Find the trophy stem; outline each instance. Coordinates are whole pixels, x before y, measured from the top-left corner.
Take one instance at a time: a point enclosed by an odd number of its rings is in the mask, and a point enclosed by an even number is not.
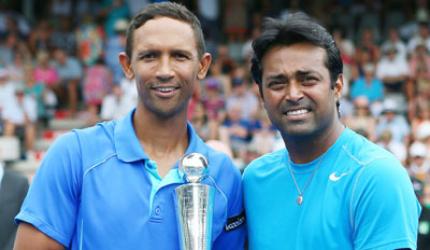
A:
[[[188,183],[180,186],[176,188],[177,202],[177,209],[180,239],[181,241],[181,250],[211,250],[212,240],[212,226],[213,208],[214,192],[213,188],[208,185],[199,183]]]

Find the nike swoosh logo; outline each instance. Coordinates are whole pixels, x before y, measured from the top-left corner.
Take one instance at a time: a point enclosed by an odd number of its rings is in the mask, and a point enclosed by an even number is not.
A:
[[[329,179],[334,182],[340,181],[339,180],[343,177],[345,176],[349,173],[343,173],[339,175],[338,176],[336,172],[332,172],[334,173],[330,174]]]

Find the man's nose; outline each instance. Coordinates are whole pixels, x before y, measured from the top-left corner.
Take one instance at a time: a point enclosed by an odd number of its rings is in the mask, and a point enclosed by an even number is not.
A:
[[[159,65],[157,69],[156,76],[158,79],[163,80],[170,80],[174,75],[173,69],[169,58],[170,57],[165,56],[161,57]]]
[[[302,87],[300,83],[295,81],[292,81],[287,88],[287,90],[286,99],[290,101],[298,101],[303,98],[303,92]]]

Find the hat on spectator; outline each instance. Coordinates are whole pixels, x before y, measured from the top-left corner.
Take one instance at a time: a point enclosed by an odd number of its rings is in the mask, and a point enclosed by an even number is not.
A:
[[[218,90],[220,87],[220,83],[218,79],[214,78],[208,78],[206,81],[206,88],[209,89]]]
[[[412,144],[409,149],[409,155],[412,157],[421,157],[425,158],[427,155],[428,151],[426,145],[422,143],[417,141]]]
[[[120,19],[116,21],[114,25],[114,30],[118,32],[125,32],[127,30],[128,26],[128,21],[124,19]]]
[[[430,122],[422,122],[417,128],[416,133],[415,135],[418,140],[423,140],[429,137],[430,137]]]
[[[385,99],[383,103],[382,113],[390,112],[394,112],[394,113],[398,112],[398,106],[395,100],[391,99]]]
[[[375,67],[373,63],[367,63],[363,66],[363,70],[366,74],[367,72],[370,73],[375,72]]]

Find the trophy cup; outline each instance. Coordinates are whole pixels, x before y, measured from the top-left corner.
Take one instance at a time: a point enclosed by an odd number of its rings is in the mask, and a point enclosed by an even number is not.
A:
[[[213,209],[214,191],[212,186],[200,183],[208,174],[208,163],[206,158],[202,155],[198,153],[192,153],[183,157],[178,169],[183,172],[187,183],[180,186],[175,189],[177,197],[177,209],[179,228],[179,236],[182,250],[211,250],[212,240],[212,225]]]

